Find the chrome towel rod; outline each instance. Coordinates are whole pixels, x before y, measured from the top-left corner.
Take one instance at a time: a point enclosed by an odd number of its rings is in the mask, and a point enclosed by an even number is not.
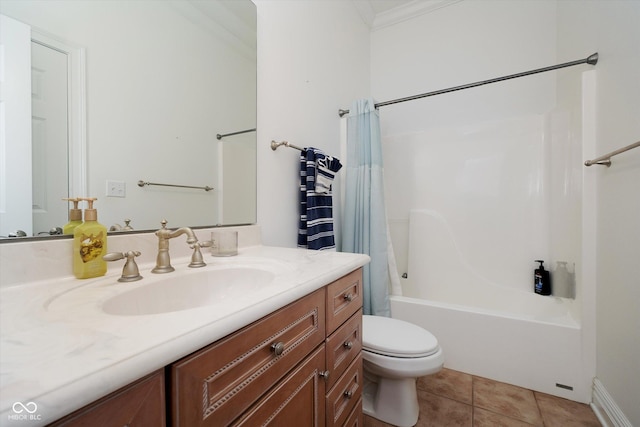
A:
[[[471,88],[479,86],[503,81],[558,69],[583,64],[595,65],[598,61],[598,53],[595,53],[584,59],[578,60],[556,65],[519,73],[477,82],[453,87],[434,91],[417,95],[392,100],[375,104],[375,108],[413,100],[447,93]],[[350,112],[348,109],[340,109],[338,112],[340,117],[342,117]]]
[[[614,151],[605,155],[599,157],[595,159],[585,161],[585,166],[590,166],[596,164],[600,165],[604,165],[610,167],[612,162],[611,162],[610,158],[617,155],[632,149],[635,148],[640,147],[640,140],[627,146]]]
[[[284,146],[298,150],[302,152],[304,151],[304,149],[292,144],[287,141],[275,142],[277,141],[272,140],[270,145],[272,150],[276,150],[279,146]]]
[[[220,140],[224,137],[237,135],[252,132],[254,132],[258,129],[254,128],[253,129],[249,129],[235,132],[231,133],[223,134],[217,134],[216,137],[219,141]]]
[[[141,180],[138,181],[138,185],[139,187],[150,186],[158,186],[177,187],[181,188],[200,189],[204,190],[208,192],[209,191],[214,190],[214,188],[212,187],[206,186],[202,187],[198,186],[188,186],[184,185],[168,184],[156,183],[148,182]]]

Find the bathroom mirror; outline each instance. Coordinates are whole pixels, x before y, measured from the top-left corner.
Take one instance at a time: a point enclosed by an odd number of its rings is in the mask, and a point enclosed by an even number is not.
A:
[[[22,229],[29,236],[48,236],[49,229],[65,226],[70,205],[60,199],[67,197],[97,197],[98,220],[108,228],[120,229],[128,218],[135,231],[157,229],[165,217],[169,227],[251,224],[256,222],[256,6],[249,0],[1,0],[0,14],[27,26],[30,33],[31,71],[26,78],[31,83],[32,111],[26,112],[31,128],[28,137],[7,137],[6,147],[20,146],[20,157],[4,151],[13,166],[2,169],[2,200],[14,200],[6,193],[12,191],[29,212],[12,219],[0,212],[0,237]],[[55,118],[41,119],[37,102],[48,99],[43,89],[53,84],[41,79],[51,61],[41,67],[36,50],[61,57],[60,102],[49,109],[55,112],[63,110],[68,114],[58,119],[63,136],[49,134]],[[6,94],[9,82],[6,78],[2,85],[2,97]],[[60,182],[57,189],[47,190],[56,180]],[[2,44],[14,37],[3,34]],[[7,101],[6,109],[11,112],[12,104]],[[51,149],[54,139],[60,144]]]

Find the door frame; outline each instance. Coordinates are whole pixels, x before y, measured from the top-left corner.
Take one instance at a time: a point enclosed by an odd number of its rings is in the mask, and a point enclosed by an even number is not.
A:
[[[67,115],[69,159],[68,158],[69,197],[85,197],[88,186],[87,175],[87,150],[86,141],[87,137],[86,120],[86,49],[82,47],[60,39],[42,30],[32,27],[31,36],[31,41],[66,54],[68,59],[68,107]]]

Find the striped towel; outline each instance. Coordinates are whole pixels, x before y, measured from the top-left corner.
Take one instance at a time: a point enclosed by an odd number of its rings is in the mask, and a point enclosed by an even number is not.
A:
[[[298,247],[318,250],[335,249],[335,243],[333,227],[331,183],[336,173],[342,166],[339,160],[333,157],[326,156],[321,150],[309,147],[302,152],[300,158],[300,216],[298,236]]]

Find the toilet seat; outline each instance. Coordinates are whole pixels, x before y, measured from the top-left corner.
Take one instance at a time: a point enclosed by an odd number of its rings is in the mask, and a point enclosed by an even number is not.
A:
[[[392,318],[368,315],[363,315],[363,350],[368,351],[386,356],[401,358],[416,358],[425,357],[438,352],[439,348],[438,341],[431,333],[420,327],[411,323]]]

